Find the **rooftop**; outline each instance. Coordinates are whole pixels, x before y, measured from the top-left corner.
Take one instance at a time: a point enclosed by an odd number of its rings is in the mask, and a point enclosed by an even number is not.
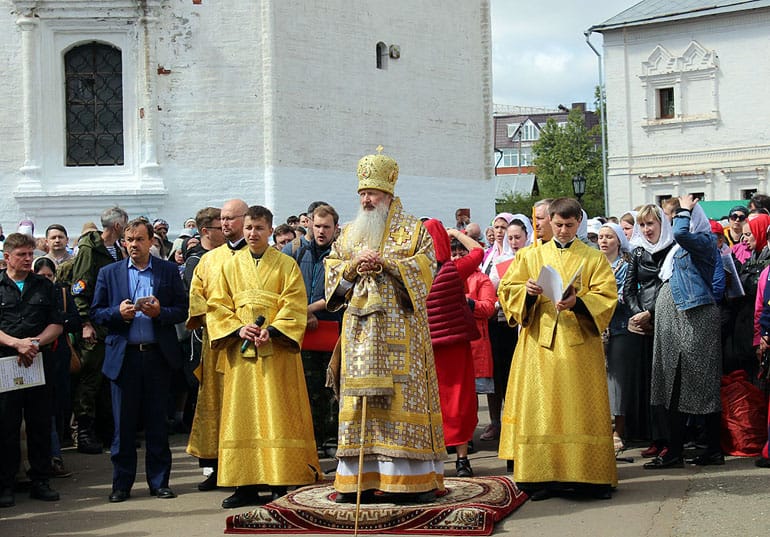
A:
[[[629,26],[633,26],[691,19],[706,16],[764,8],[770,7],[770,0],[734,0],[730,1],[702,0],[642,0],[642,1],[600,24],[590,27],[587,32],[601,32]]]

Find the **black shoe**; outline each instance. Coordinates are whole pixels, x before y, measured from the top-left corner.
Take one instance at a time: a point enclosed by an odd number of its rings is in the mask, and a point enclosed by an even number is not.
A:
[[[118,503],[126,501],[130,498],[130,491],[118,489],[114,489],[108,498],[110,503]]]
[[[248,505],[256,505],[261,503],[257,486],[239,486],[232,495],[226,498],[222,502],[222,508],[229,509],[241,507]]]
[[[684,468],[683,459],[680,457],[673,456],[671,457],[656,457],[651,460],[643,465],[644,469],[656,469],[679,468]]]
[[[94,438],[90,430],[86,429],[80,429],[79,427],[77,438],[77,451],[86,454],[103,454],[103,445]]]
[[[150,494],[160,499],[172,499],[177,497],[177,496],[170,487],[161,487],[157,489],[151,489]]]
[[[718,465],[725,465],[725,460],[723,454],[720,452],[716,452],[710,454],[704,453],[693,458],[686,459],[687,464],[694,464],[699,466]]]
[[[426,492],[414,494],[413,503],[422,504],[433,503],[436,499],[436,490],[432,490]]]
[[[546,500],[551,498],[557,495],[555,491],[549,488],[542,488],[533,492],[529,495],[529,499],[534,502]]]
[[[278,499],[287,494],[287,491],[286,487],[271,487],[271,501],[274,501]]]
[[[506,468],[507,472],[512,473],[514,470],[514,461],[512,460],[506,460]]]
[[[213,471],[205,480],[199,483],[197,487],[199,491],[203,491],[202,492],[214,490],[218,488],[217,481],[217,472]]]
[[[336,492],[335,503],[341,504],[348,503],[356,503],[357,497],[357,493],[355,492],[346,493]],[[375,490],[364,490],[361,494],[361,503],[373,503],[375,499]]]
[[[468,478],[473,477],[473,471],[469,461],[466,456],[465,458],[458,458],[456,461],[456,476],[459,478]]]
[[[339,504],[352,503],[356,503],[356,493],[354,492],[344,493],[340,492],[336,492],[335,503]]]
[[[759,457],[759,458],[755,460],[755,466],[759,467],[760,468],[770,468],[770,460],[769,458]]]
[[[612,497],[612,490],[610,485],[606,484],[599,484],[590,486],[590,493],[593,498],[603,500],[610,500]]]
[[[14,492],[12,488],[3,488],[0,492],[0,508],[11,507],[15,505],[15,501]]]
[[[58,501],[60,497],[59,493],[50,488],[50,486],[47,480],[37,480],[32,482],[32,486],[30,492],[30,498],[45,501]]]

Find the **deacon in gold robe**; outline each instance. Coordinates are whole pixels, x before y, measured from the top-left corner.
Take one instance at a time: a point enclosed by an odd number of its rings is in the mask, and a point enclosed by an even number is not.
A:
[[[519,486],[532,493],[532,500],[544,499],[570,488],[607,500],[617,482],[603,347],[601,333],[607,328],[617,302],[616,283],[610,266],[603,254],[575,239],[582,214],[579,202],[568,198],[559,198],[550,203],[550,214],[553,239],[545,244],[520,251],[501,282],[498,291],[499,302],[510,323],[519,323],[522,328],[514,355],[507,388],[500,440],[499,458],[515,460],[514,477]],[[552,302],[537,281],[542,268],[547,265],[556,270],[565,286],[579,270],[576,282]]]
[[[437,382],[425,302],[436,268],[435,255],[431,238],[418,219],[403,212],[399,199],[393,197],[399,167],[392,158],[379,154],[362,157],[358,167],[360,206],[358,217],[345,228],[326,259],[326,307],[334,312],[347,303],[342,326],[339,428],[337,456],[339,460],[335,481],[338,502],[353,502],[356,496],[360,449],[364,452],[362,492],[365,500],[372,501],[375,490],[402,495],[401,500],[430,502],[443,487],[443,461],[446,457]],[[364,400],[366,404],[366,422],[361,424]]]
[[[214,471],[197,486],[202,492],[217,488],[219,426],[222,402],[223,376],[216,370],[219,353],[227,351],[224,344],[217,350],[211,348],[206,316],[208,298],[225,262],[246,245],[243,236],[243,218],[249,206],[242,200],[234,199],[224,203],[221,211],[217,210],[218,218],[211,218],[204,208],[196,216],[196,224],[201,233],[201,246],[207,250],[194,267],[189,286],[190,307],[186,326],[189,330],[201,329],[201,357],[200,364],[195,373],[199,381],[197,402],[187,448],[188,453],[198,458],[201,467],[211,467]],[[190,268],[192,257],[187,262],[186,271]],[[233,337],[232,346],[237,346],[238,342]]]
[[[272,233],[272,213],[263,206],[251,206],[245,216],[244,232],[248,245],[224,264],[221,274],[209,297],[207,319],[213,349],[225,345],[227,352],[219,357],[218,368],[224,375],[223,397],[219,441],[219,465],[218,486],[237,486],[235,493],[223,502],[224,508],[260,503],[258,492],[259,485],[270,485],[274,499],[285,493],[287,485],[302,485],[316,482],[320,468],[315,444],[310,407],[300,353],[307,317],[307,303],[305,287],[299,267],[293,259],[268,246],[268,240]]]

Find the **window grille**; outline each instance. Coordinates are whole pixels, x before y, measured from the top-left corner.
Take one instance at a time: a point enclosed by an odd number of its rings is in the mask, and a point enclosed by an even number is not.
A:
[[[73,48],[65,54],[66,114],[66,166],[115,166],[124,164],[122,71],[121,50],[105,44],[91,43]]]

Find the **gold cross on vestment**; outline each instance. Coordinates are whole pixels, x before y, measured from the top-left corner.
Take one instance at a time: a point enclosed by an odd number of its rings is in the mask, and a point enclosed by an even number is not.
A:
[[[410,240],[411,237],[406,228],[401,225],[395,232],[390,235],[391,237],[399,246]]]

